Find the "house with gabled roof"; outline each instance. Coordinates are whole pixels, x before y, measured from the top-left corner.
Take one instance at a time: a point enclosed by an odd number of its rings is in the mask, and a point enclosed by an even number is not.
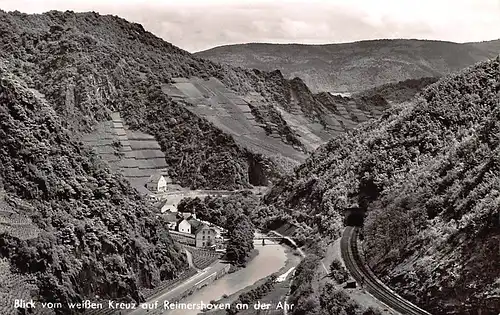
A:
[[[171,179],[160,174],[151,175],[146,184],[146,188],[152,192],[156,193],[168,191],[167,190],[169,182],[170,184],[172,183]]]
[[[195,235],[195,241],[196,247],[211,247],[216,244],[216,232],[214,228],[208,226],[208,225],[201,223],[201,224],[197,226],[193,234]]]
[[[191,221],[190,223],[187,219],[181,218],[179,220],[178,218],[176,230],[179,232],[187,234],[192,234],[192,230]]]
[[[172,212],[168,211],[162,214],[163,219],[167,222],[170,230],[179,231],[178,226],[183,220],[187,220],[194,219],[196,218],[195,214],[188,213]],[[188,231],[187,225],[184,222],[183,227],[186,232]]]
[[[195,247],[209,247],[215,245],[216,239],[216,233],[215,229],[204,223],[194,218],[191,218],[187,220],[191,226],[191,234],[195,235]]]
[[[177,215],[177,222],[174,235],[183,237],[177,239],[182,242],[186,241],[191,244],[192,243],[197,247],[210,247],[216,244],[217,236],[216,229],[194,218],[192,215],[186,218],[181,215]]]

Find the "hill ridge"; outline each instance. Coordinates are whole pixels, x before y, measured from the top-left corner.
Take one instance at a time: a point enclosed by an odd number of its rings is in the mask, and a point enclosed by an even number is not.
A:
[[[222,46],[195,53],[195,55],[215,61],[245,68],[255,68],[268,71],[276,69],[280,69],[284,73],[286,78],[301,77],[313,92],[356,92],[388,83],[431,76],[440,76],[452,73],[480,61],[496,56],[500,51],[500,39],[475,43],[458,43],[446,41],[415,39],[380,39],[343,43],[321,44],[281,44],[251,43]]]

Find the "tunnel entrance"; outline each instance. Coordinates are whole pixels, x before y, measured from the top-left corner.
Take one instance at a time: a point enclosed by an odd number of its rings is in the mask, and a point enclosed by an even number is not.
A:
[[[349,226],[362,227],[364,222],[365,212],[363,209],[359,208],[348,208],[344,210],[344,225]]]
[[[265,169],[261,161],[257,161],[252,157],[251,156],[248,160],[248,171],[249,183],[254,186],[266,186],[270,183],[269,182],[267,178]]]

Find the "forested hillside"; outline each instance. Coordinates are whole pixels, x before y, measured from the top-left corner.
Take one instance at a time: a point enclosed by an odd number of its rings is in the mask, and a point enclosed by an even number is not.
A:
[[[248,159],[269,165],[265,158],[238,147],[231,138],[162,94],[161,85],[176,76],[216,76],[237,91],[249,89],[260,80],[250,72],[239,71],[197,59],[147,32],[140,26],[112,16],[101,16],[95,13],[51,12],[40,15],[28,15],[17,12],[7,13],[0,11],[0,242],[2,298],[0,302],[0,313],[13,312],[13,300],[21,297],[53,302],[75,302],[87,299],[142,300],[141,290],[154,287],[164,280],[173,279],[187,268],[184,257],[174,245],[167,230],[167,224],[156,218],[146,201],[142,199],[123,177],[110,171],[108,166],[80,141],[81,134],[91,130],[97,122],[109,119],[111,112],[120,111],[132,127],[155,135],[168,157],[171,175],[187,187],[232,188],[248,186]],[[65,307],[57,312],[69,314]]]
[[[277,44],[253,43],[222,46],[195,53],[196,56],[231,65],[270,71],[277,69],[281,70],[286,78],[300,77],[315,93],[322,92],[357,92],[385,84],[410,79],[416,79],[424,77],[445,75],[460,70],[477,62],[494,57],[500,53],[500,40],[477,43],[467,43],[463,44],[450,42],[425,40],[401,39],[370,40],[348,43],[317,45],[295,44]]]
[[[172,279],[186,268],[185,259],[177,250],[169,235],[165,223],[156,218],[146,204],[122,177],[111,173],[106,165],[71,134],[53,109],[39,93],[30,89],[19,79],[5,70],[4,64],[0,62],[0,180],[1,184],[0,203],[1,226],[0,237],[0,256],[9,260],[12,271],[35,279],[38,292],[28,292],[32,298],[53,302],[77,302],[97,296],[119,300],[141,300],[141,288],[151,288],[163,280]],[[10,313],[14,299],[20,296],[11,296],[11,301],[2,300],[0,306],[8,304]],[[17,228],[12,223],[26,222]],[[63,309],[61,314],[68,314],[69,310]],[[3,294],[17,294],[14,290]]]
[[[367,99],[382,98],[389,103],[401,103],[410,101],[427,86],[438,81],[439,77],[424,77],[422,78],[405,80],[394,83],[389,83],[366,90],[354,94],[353,97],[360,99]]]
[[[301,79],[288,80],[278,71],[266,72],[236,68],[218,64],[198,58],[147,32],[141,25],[128,22],[116,16],[102,16],[96,13],[53,12],[31,15],[15,12],[6,13],[0,10],[0,57],[9,61],[8,66],[11,71],[25,81],[28,86],[42,93],[62,119],[64,126],[73,131],[88,132],[98,122],[110,119],[110,113],[118,110],[129,127],[154,135],[160,144],[168,162],[169,175],[185,187],[234,189],[249,187],[249,167],[257,162],[270,178],[281,176],[283,167],[278,167],[281,159],[261,155],[237,145],[232,138],[186,109],[184,104],[174,101],[162,92],[162,86],[179,77],[217,78],[228,88],[243,96],[253,93],[261,98],[258,105],[251,104],[253,114],[258,122],[263,124],[265,129],[275,130],[283,142],[300,146],[297,133],[283,117],[281,111],[298,110],[299,118],[309,124],[321,124],[321,142],[328,140],[332,134],[348,130],[358,122],[351,120],[347,126],[339,126],[338,131],[332,131],[332,124],[326,119],[334,113],[335,102],[324,103],[309,90]],[[312,131],[306,128],[306,135]]]
[[[360,207],[368,210],[364,225],[365,247],[370,265],[382,279],[401,294],[434,314],[496,314],[500,308],[500,218],[500,58],[475,65],[456,75],[445,77],[430,86],[412,103],[394,106],[378,120],[363,125],[360,129],[334,139],[320,149],[290,177],[285,179],[266,196],[268,216],[281,216],[307,225],[323,235],[339,236],[342,228],[343,210],[350,207]]]
[[[111,112],[119,112],[129,127],[154,135],[166,157],[169,175],[185,187],[198,188],[231,189],[249,186],[249,165],[261,164],[257,167],[273,177],[281,177],[275,160],[240,147],[232,138],[163,93],[162,87],[177,77],[216,77],[227,87],[242,95],[252,92],[262,98],[263,106],[252,108],[263,124],[275,126],[284,140],[295,143],[295,135],[277,109],[299,108],[311,123],[320,119],[324,109],[316,110],[315,105],[322,105],[299,78],[289,82],[279,71],[270,73],[233,68],[197,58],[145,31],[141,26],[113,16],[102,16],[96,13],[52,12],[33,15],[0,11],[0,62],[1,66],[0,121],[0,199],[1,229],[0,233],[1,275],[14,274],[5,278],[11,288],[18,278],[24,296],[55,302],[77,301],[87,298],[141,300],[141,288],[151,288],[163,280],[174,278],[185,268],[184,260],[173,244],[163,222],[153,217],[148,205],[123,177],[111,171],[103,161],[81,142],[81,134],[91,132],[98,122],[109,121]],[[241,230],[253,228],[245,221],[238,226]],[[32,291],[28,280],[34,280],[36,290]],[[13,295],[1,302],[10,305]]]
[[[113,16],[102,16],[96,13],[50,12],[39,15],[29,15],[17,12],[0,12],[0,56],[8,61],[11,71],[26,81],[28,86],[37,90],[45,96],[68,129],[80,132],[89,131],[96,122],[109,119],[111,111],[119,111],[131,127],[155,135],[169,161],[170,175],[186,187],[225,188],[238,188],[248,186],[248,159],[260,161],[267,165],[271,164],[261,157],[238,147],[231,138],[206,121],[197,117],[165,95],[161,89],[162,84],[171,82],[172,77],[217,77],[228,87],[240,92],[254,90],[264,95],[270,102],[284,100],[274,93],[272,85],[266,85],[263,78],[250,71],[235,69],[199,59],[145,31],[141,26]]]

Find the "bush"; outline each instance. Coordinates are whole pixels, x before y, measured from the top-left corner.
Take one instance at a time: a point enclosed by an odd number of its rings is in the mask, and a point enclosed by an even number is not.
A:
[[[363,315],[382,315],[382,312],[379,310],[372,307],[369,307],[369,308],[365,310],[362,314]]]
[[[348,271],[344,268],[339,260],[335,259],[334,259],[330,265],[330,272],[329,276],[333,279],[339,284],[343,283],[349,279],[349,275]]]

